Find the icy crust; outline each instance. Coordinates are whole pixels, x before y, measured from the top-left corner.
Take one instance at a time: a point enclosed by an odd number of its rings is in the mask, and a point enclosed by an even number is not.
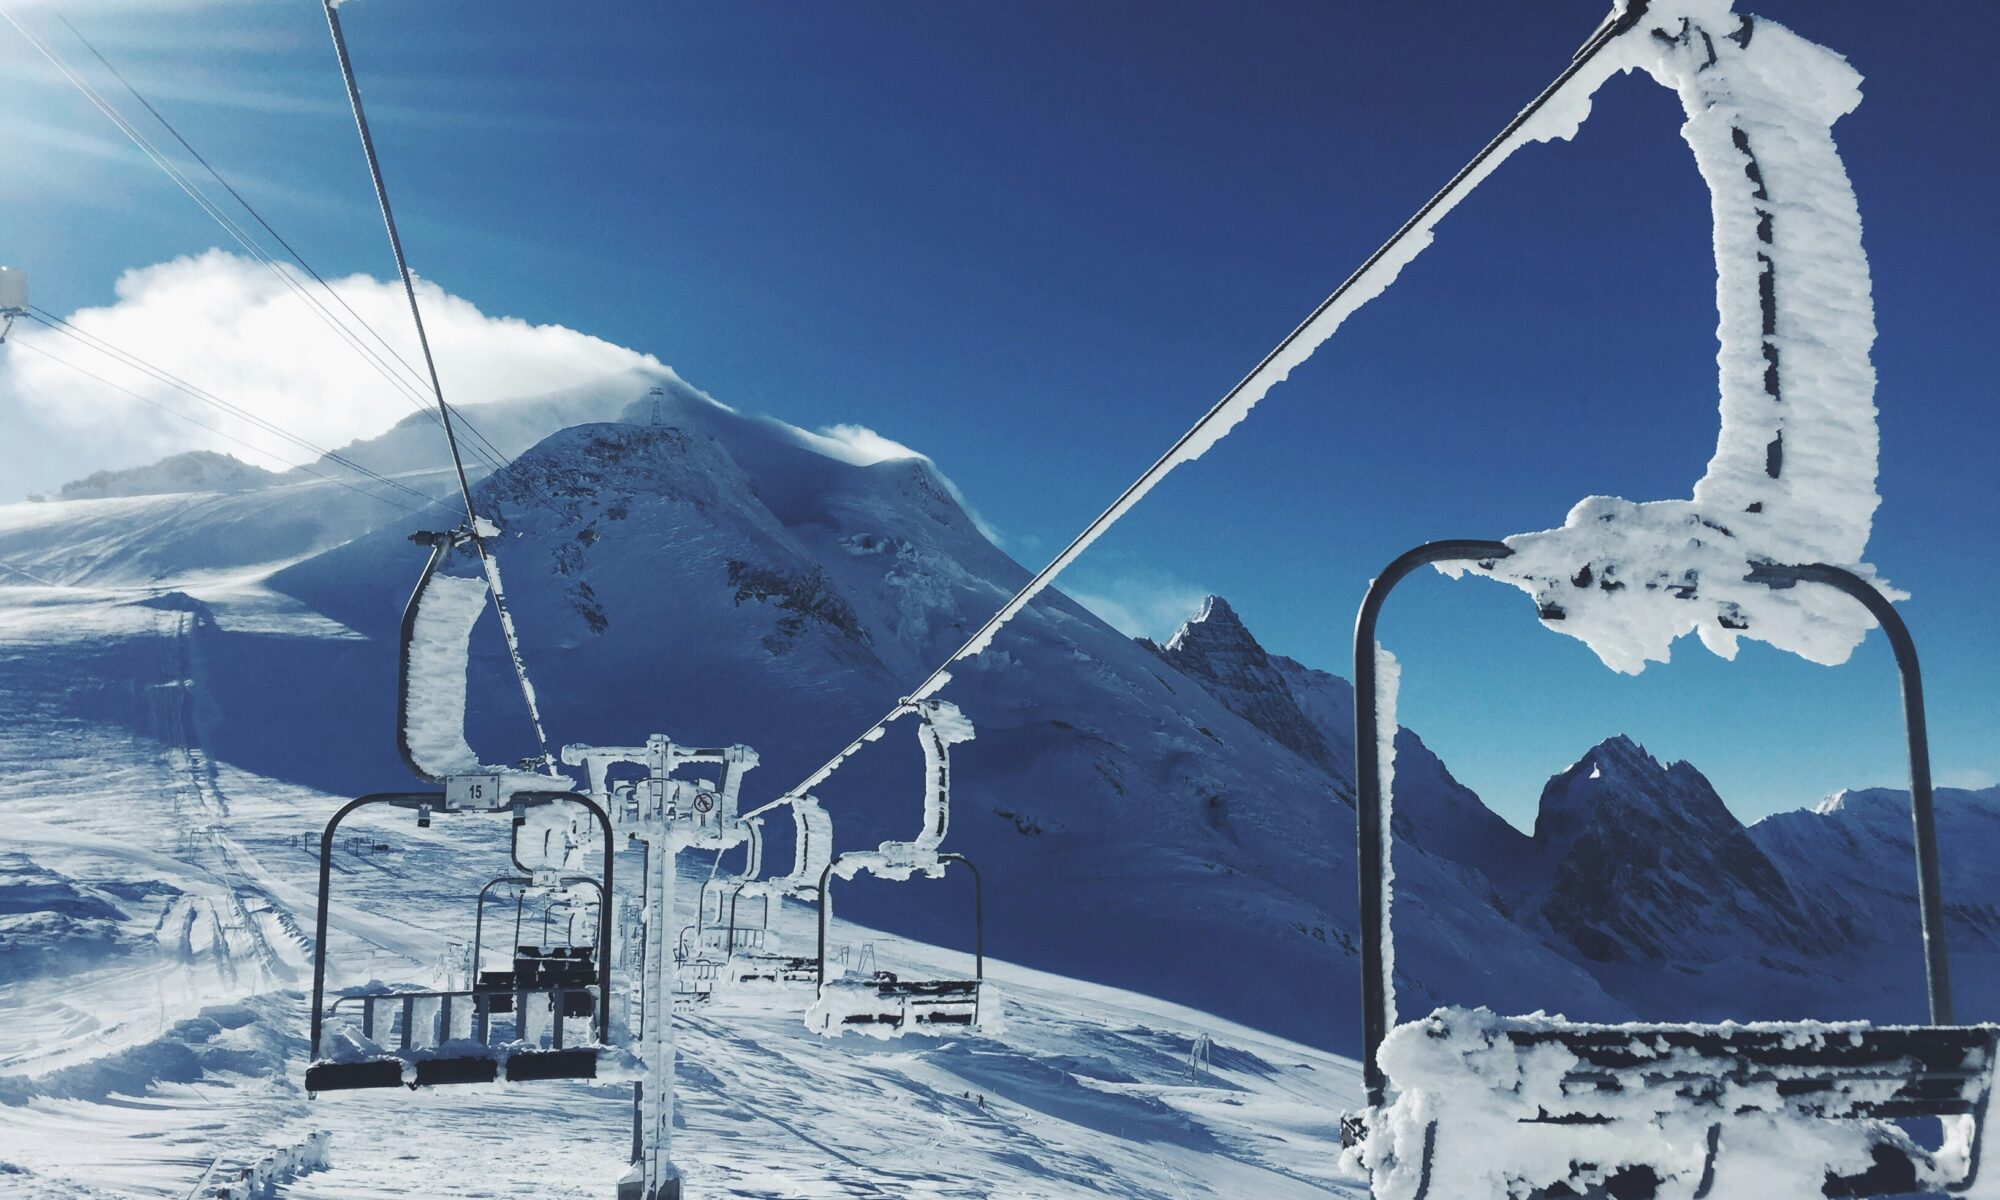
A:
[[[295,1144],[266,1152],[249,1161],[218,1157],[206,1178],[210,1180],[195,1195],[202,1200],[257,1200],[274,1195],[278,1185],[329,1166],[327,1154],[331,1134],[323,1130],[314,1132]]]
[[[1397,707],[1400,685],[1400,664],[1390,651],[1376,646],[1376,660],[1378,704],[1375,737],[1379,767],[1381,804],[1380,827],[1382,875],[1381,880],[1381,913],[1382,981],[1389,1020],[1392,1025],[1396,1019],[1395,966],[1392,908],[1394,897],[1394,827],[1393,784],[1396,734],[1398,729]]]
[[[503,791],[566,790],[574,786],[568,779],[508,768],[482,765],[464,737],[467,695],[470,637],[487,604],[492,584],[485,579],[433,574],[418,601],[407,658],[408,692],[404,731],[405,744],[414,763],[428,775],[440,779],[455,775],[491,774],[500,776]]]
[[[1429,1197],[1508,1200],[1563,1183],[1588,1189],[1625,1167],[1650,1167],[1661,1177],[1660,1200],[1697,1195],[1706,1170],[1711,1129],[1719,1130],[1710,1199],[1715,1200],[1820,1200],[1827,1172],[1856,1176],[1871,1167],[1875,1143],[1910,1144],[1899,1130],[1883,1121],[1808,1116],[1794,1098],[1781,1095],[1786,1068],[1758,1072],[1778,1079],[1748,1080],[1729,1062],[1642,1039],[1660,1026],[1579,1026],[1540,1014],[1502,1018],[1485,1009],[1443,1009],[1391,1031],[1378,1057],[1389,1084],[1390,1101],[1370,1117],[1368,1137],[1350,1154],[1350,1163],[1371,1175],[1375,1200],[1414,1200],[1421,1193],[1429,1140]],[[1581,1061],[1561,1044],[1516,1045],[1508,1035],[1560,1030],[1636,1035],[1649,1062],[1621,1087],[1564,1082]],[[1791,1022],[1676,1026],[1676,1030],[1728,1039],[1746,1034],[1782,1034],[1786,1045],[1807,1048],[1855,1038],[1873,1028],[1865,1023]],[[1897,1081],[1855,1079],[1809,1096],[1823,1111],[1888,1098],[1897,1091]],[[1946,1120],[1948,1140],[1936,1163],[1948,1179],[1963,1174],[1971,1132],[1969,1119]],[[2000,1172],[1983,1172],[1970,1197],[2000,1198]],[[1713,1098],[1713,1104],[1690,1104],[1683,1094],[1692,1087]],[[1656,1083],[1665,1072],[1688,1084]],[[1579,1119],[1559,1123],[1540,1118],[1565,1115]],[[1971,1094],[1984,1083],[1977,1078],[1965,1083]]]
[[[404,733],[407,748],[416,765],[434,777],[479,773],[482,766],[464,738],[470,635],[486,605],[489,586],[485,580],[434,574],[418,601],[407,660],[408,696]]]
[[[910,1034],[934,1037],[952,1036],[974,1031],[993,1036],[1004,1032],[1003,999],[998,988],[986,981],[976,984],[976,1023],[970,1026],[963,1024],[928,1024],[913,1018],[912,1000],[909,996],[884,995],[877,981],[856,977],[827,980],[803,1018],[807,1029],[828,1037],[852,1031],[884,1041]],[[851,1018],[868,1018],[850,1024]]]
[[[1691,499],[1639,503],[1601,495],[1577,503],[1561,528],[1507,538],[1514,556],[1474,569],[1530,592],[1549,626],[1584,641],[1612,669],[1635,674],[1649,661],[1668,661],[1670,643],[1690,631],[1726,659],[1746,636],[1828,665],[1844,661],[1874,623],[1854,602],[1812,585],[1778,591],[1745,579],[1754,563],[1832,563],[1874,576],[1862,562],[1874,510],[1878,440],[1870,350],[1876,331],[1857,202],[1829,130],[1860,102],[1859,77],[1843,58],[1770,22],[1730,13],[1724,3],[1656,3],[1643,21],[1600,55],[1596,75],[1639,68],[1678,93],[1687,116],[1682,131],[1711,194],[1717,282],[1721,427],[1717,447]],[[1540,115],[1535,123],[1581,120],[1598,77]]]

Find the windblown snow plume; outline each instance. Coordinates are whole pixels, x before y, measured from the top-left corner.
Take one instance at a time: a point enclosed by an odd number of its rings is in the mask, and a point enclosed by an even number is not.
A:
[[[1639,503],[1603,495],[1578,502],[1561,528],[1507,539],[1514,556],[1476,569],[1529,591],[1549,626],[1583,640],[1614,670],[1635,673],[1648,661],[1667,661],[1672,641],[1693,630],[1714,653],[1733,658],[1739,638],[1750,637],[1828,665],[1844,661],[1874,623],[1850,599],[1813,586],[1778,591],[1745,579],[1754,563],[1828,563],[1874,574],[1860,563],[1877,503],[1872,301],[1856,200],[1830,133],[1831,124],[1859,104],[1859,77],[1842,57],[1769,22],[1737,15],[1713,0],[1657,6],[1604,57],[1604,71],[1641,69],[1679,94],[1688,117],[1681,131],[1711,192],[1719,310],[1721,427],[1717,449],[1691,499]]]

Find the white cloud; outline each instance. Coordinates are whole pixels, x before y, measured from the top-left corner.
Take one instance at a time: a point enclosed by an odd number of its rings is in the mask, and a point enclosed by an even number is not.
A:
[[[1973,790],[1980,790],[1992,787],[2000,781],[2000,776],[1989,770],[1977,768],[1945,769],[1938,774],[1937,782],[1939,786]]]
[[[1080,575],[1075,586],[1064,586],[1063,592],[1126,636],[1146,637],[1162,643],[1200,609],[1209,592],[1160,572],[1143,571],[1113,575],[1100,574]]]
[[[930,457],[863,425],[844,423],[823,427],[814,433],[798,429],[797,434],[807,445],[821,453],[855,465],[866,466],[885,461],[904,459],[920,460],[930,465],[949,493],[982,534],[997,545],[1003,544],[1002,534],[972,507],[954,481],[944,474]]]
[[[324,448],[379,434],[423,403],[391,385],[265,265],[220,250],[126,272],[117,282],[115,304],[74,312],[66,319],[79,329]],[[23,490],[52,487],[100,468],[134,465],[188,449],[214,449],[267,466],[308,460],[312,454],[59,333],[23,321],[11,338],[24,346],[0,351],[0,426],[17,432],[6,448],[6,475],[23,480]],[[572,330],[487,315],[467,301],[420,281],[420,299],[447,398],[459,405],[541,394],[633,368],[665,370],[656,359]],[[422,364],[400,284],[358,275],[330,281],[340,297],[419,372]],[[46,355],[56,356],[219,430],[207,431],[77,373]],[[366,333],[356,334],[423,398],[428,388]],[[351,326],[352,318],[312,283],[292,278]],[[261,456],[232,440],[232,436],[266,451]]]
[[[839,424],[821,428],[814,437],[817,448],[832,456],[857,465],[867,465],[895,459],[922,459],[929,462],[928,457],[867,427],[856,424]]]

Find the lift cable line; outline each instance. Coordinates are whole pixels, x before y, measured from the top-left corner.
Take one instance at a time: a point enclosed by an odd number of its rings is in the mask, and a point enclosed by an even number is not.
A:
[[[1131,485],[903,700],[797,785],[777,799],[745,815],[750,817],[812,791],[891,722],[948,684],[951,665],[983,652],[996,634],[1042,592],[1096,540],[1178,466],[1199,457],[1247,415],[1248,410],[1317,348],[1348,316],[1388,287],[1403,267],[1428,244],[1431,228],[1520,144],[1523,127],[1555,97],[1611,42],[1638,23],[1647,6],[1644,0],[1633,0],[1612,12],[1572,58],[1570,64],[1465,165]]]
[[[267,456],[270,452],[221,429],[114,382],[67,359],[29,343],[16,340],[8,344],[47,358],[99,383],[235,443]],[[287,465],[291,468],[380,502],[420,515],[424,510],[405,502],[373,492],[344,480],[322,473],[305,464]],[[413,493],[430,503],[435,503],[418,493]]]
[[[298,264],[406,370],[407,379],[391,368],[387,359],[363,342],[356,333],[292,275],[291,271],[179,169],[133,123],[54,50],[0,6],[0,17],[4,17],[24,38],[251,257],[271,271],[380,376],[418,410],[435,422],[439,419],[421,388],[422,376],[367,321],[358,314],[296,250],[92,44],[64,20],[71,32],[237,202],[291,254]],[[482,446],[471,447],[476,455],[497,471],[508,459],[460,414],[460,421]]]
[[[435,504],[437,499],[334,451],[328,450],[241,406],[227,401],[37,306],[30,306],[29,319],[90,349],[97,351],[194,399],[242,419],[306,451],[410,497],[424,506]],[[238,444],[274,458],[279,456],[205,423],[183,417]],[[93,375],[116,389],[145,400],[142,395]],[[83,369],[43,351],[37,351],[79,370]],[[178,416],[185,415],[163,405],[154,405]],[[418,513],[422,508],[409,508]]]
[[[487,548],[453,425],[453,415],[442,390],[410,270],[408,266],[334,0],[323,0],[328,26],[396,266],[403,286],[457,477],[467,517],[467,537],[480,560],[488,586],[488,590],[534,731],[546,774],[560,778],[555,759],[549,749],[534,690],[527,673],[510,614],[506,607],[497,565]]]

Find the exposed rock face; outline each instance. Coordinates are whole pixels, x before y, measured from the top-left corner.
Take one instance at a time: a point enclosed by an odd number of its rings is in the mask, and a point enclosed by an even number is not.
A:
[[[1665,767],[1622,734],[1600,744],[1544,787],[1534,837],[1551,870],[1532,906],[1552,934],[1587,959],[1600,962],[1673,961],[1687,966],[1711,961],[1746,941],[1809,954],[1827,951],[1834,945],[1777,865],[1760,848],[1699,771],[1683,761]]]
[[[1225,599],[1210,595],[1194,616],[1184,623],[1159,652],[1166,661],[1203,684],[1204,688],[1244,719],[1287,748],[1341,780],[1351,782],[1353,777],[1352,738],[1323,720],[1317,723],[1304,712],[1286,674],[1251,634]],[[1351,715],[1351,689],[1348,710]]]
[[[1224,598],[1212,595],[1157,653],[1248,723],[1323,772],[1344,803],[1354,803],[1354,690],[1348,680],[1265,651]],[[1472,870],[1477,887],[1499,889],[1488,898],[1498,902],[1520,876],[1533,870],[1535,848],[1528,838],[1484,806],[1476,795],[1459,783],[1411,730],[1399,729],[1393,803],[1397,830],[1409,842],[1442,859]]]

